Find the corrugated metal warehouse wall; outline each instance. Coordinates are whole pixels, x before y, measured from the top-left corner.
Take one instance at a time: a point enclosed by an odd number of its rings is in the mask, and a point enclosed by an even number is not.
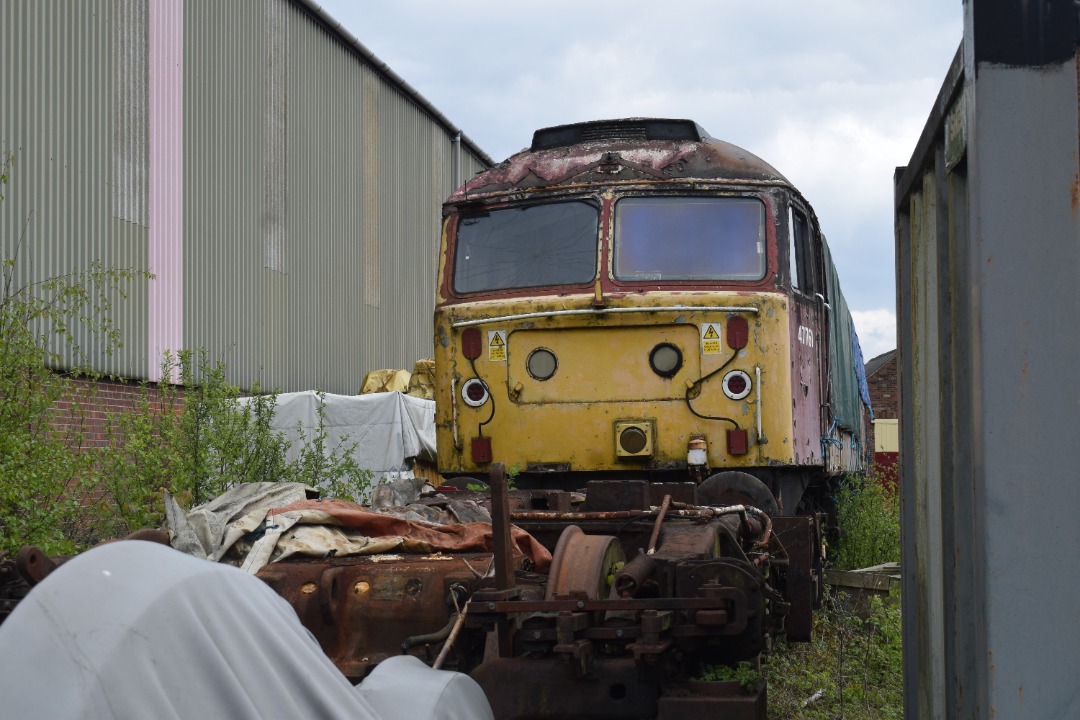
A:
[[[338,393],[355,393],[366,370],[405,366],[431,354],[431,326],[441,202],[454,188],[458,157],[464,179],[491,162],[466,139],[459,154],[455,128],[357,42],[339,30],[313,5],[296,0],[223,3],[210,0],[104,0],[76,3],[16,1],[1,2],[3,107],[0,111],[0,146],[17,154],[8,200],[0,208],[4,256],[12,255],[26,218],[36,277],[64,272],[98,258],[109,264],[150,268],[158,278],[142,284],[120,310],[126,348],[100,368],[128,377],[156,379],[157,358],[163,348],[203,348],[228,365],[230,380],[247,387],[254,381],[285,391],[316,388]],[[31,254],[22,252],[20,273],[29,273]]]
[[[148,264],[146,90],[145,2],[11,2],[0,2],[0,153],[14,154],[9,183],[1,191],[7,198],[0,206],[0,256],[18,259],[14,268],[15,286],[89,268],[96,259],[109,266],[146,268]],[[116,319],[123,332],[125,349],[110,356],[91,334],[76,336],[100,371],[142,378],[147,366],[147,283],[143,280],[132,287],[130,298],[116,305]]]

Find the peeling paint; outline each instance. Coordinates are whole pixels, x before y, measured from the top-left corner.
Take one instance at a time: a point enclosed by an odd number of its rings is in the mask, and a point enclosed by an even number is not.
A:
[[[470,180],[450,197],[449,203],[470,201],[489,193],[543,187],[558,182],[566,183],[570,179],[595,184],[610,184],[635,174],[646,180],[686,178],[709,181],[737,181],[742,184],[761,183],[790,186],[786,178],[762,159],[737,146],[712,138],[706,138],[703,142],[681,141],[652,141],[644,142],[622,139],[600,140],[535,152],[525,150]]]

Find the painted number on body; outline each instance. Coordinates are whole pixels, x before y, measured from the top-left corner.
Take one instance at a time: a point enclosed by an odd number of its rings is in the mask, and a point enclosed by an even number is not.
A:
[[[798,340],[800,343],[809,347],[814,347],[814,339],[812,330],[804,326],[799,326],[798,331]]]

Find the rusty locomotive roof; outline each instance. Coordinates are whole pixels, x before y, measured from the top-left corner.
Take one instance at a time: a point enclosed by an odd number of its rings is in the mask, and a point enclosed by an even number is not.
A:
[[[454,203],[475,199],[477,195],[536,190],[551,186],[568,184],[579,185],[682,179],[718,182],[742,182],[791,185],[786,178],[764,160],[738,146],[710,137],[696,122],[685,120],[632,118],[620,120],[595,121],[536,130],[531,146],[472,179],[452,194],[447,202]]]

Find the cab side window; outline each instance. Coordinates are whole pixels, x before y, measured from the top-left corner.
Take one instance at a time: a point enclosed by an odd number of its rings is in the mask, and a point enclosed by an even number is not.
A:
[[[796,207],[789,207],[789,255],[791,286],[805,295],[813,295],[816,291],[814,280],[810,224],[806,215]]]

